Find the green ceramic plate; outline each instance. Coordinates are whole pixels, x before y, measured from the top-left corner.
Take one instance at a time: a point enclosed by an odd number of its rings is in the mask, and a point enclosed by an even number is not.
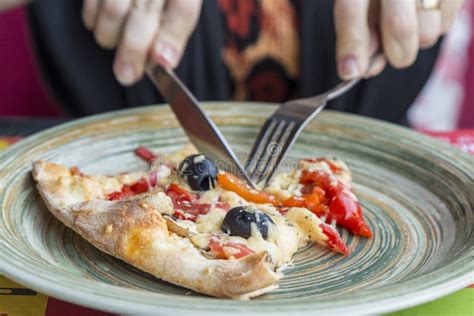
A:
[[[36,192],[30,174],[32,160],[40,159],[76,166],[89,173],[113,173],[145,168],[145,164],[134,156],[133,150],[141,144],[163,152],[177,149],[187,141],[168,107],[147,107],[91,117],[56,127],[27,138],[2,154],[0,161],[0,200],[2,211],[0,225],[0,272],[22,284],[57,298],[103,310],[121,313],[138,313],[181,314],[187,312],[197,315],[260,314],[278,314],[377,313],[397,310],[432,300],[457,290],[473,282],[474,204],[474,158],[450,146],[400,127],[356,116],[326,111],[307,127],[292,150],[289,159],[320,155],[336,156],[348,162],[354,174],[355,190],[362,203],[366,218],[375,233],[372,239],[356,238],[343,231],[342,236],[354,251],[347,259],[317,246],[308,246],[295,255],[295,267],[287,270],[278,290],[254,300],[243,302],[206,297],[160,281],[120,261],[98,251],[50,215]],[[241,103],[210,103],[205,108],[211,114],[239,155],[246,156],[260,124],[275,108],[269,105]]]

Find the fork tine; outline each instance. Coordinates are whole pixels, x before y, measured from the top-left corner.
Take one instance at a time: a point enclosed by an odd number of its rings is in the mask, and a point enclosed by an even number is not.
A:
[[[295,124],[292,124],[291,128],[287,129],[289,130],[286,135],[284,139],[284,144],[281,148],[281,150],[276,158],[275,162],[270,170],[270,171],[264,180],[264,186],[266,186],[271,179],[281,163],[284,158],[285,157],[288,150],[293,144],[296,140],[296,138],[303,128],[303,126],[299,126]]]
[[[263,147],[260,155],[257,161],[255,168],[250,176],[255,183],[258,183],[257,179],[260,178],[261,174],[265,172],[266,168],[266,162],[268,159],[267,157],[269,153],[269,149],[271,150],[273,143],[277,143],[284,131],[285,121],[275,118],[274,120],[275,124],[272,133],[268,138]],[[265,163],[263,170],[260,167]]]
[[[257,171],[261,161],[265,155],[265,150],[270,142],[274,135],[275,130],[278,126],[278,121],[273,116],[267,120],[268,128],[266,123],[262,128],[252,150],[254,152],[254,156],[250,158],[251,160],[251,165],[250,162],[247,171],[251,179],[254,178],[255,174]]]
[[[251,168],[255,161],[255,159],[260,153],[262,149],[261,145],[264,139],[266,139],[267,135],[270,131],[270,127],[274,121],[274,117],[271,117],[266,120],[264,124],[261,128],[258,134],[251,151],[245,163],[245,167],[244,168],[248,174],[250,170],[251,172]]]
[[[261,159],[264,164],[264,168],[257,171],[259,171],[256,178],[252,180],[257,184],[264,178],[267,171],[274,161],[274,157],[278,154],[278,149],[281,145],[282,140],[288,132],[288,128],[293,122],[288,122],[282,119],[278,124],[278,130],[274,134],[271,140],[266,148],[267,157],[268,156],[266,160]]]

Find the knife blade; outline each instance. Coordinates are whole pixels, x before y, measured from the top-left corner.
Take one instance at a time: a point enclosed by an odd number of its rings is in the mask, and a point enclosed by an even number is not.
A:
[[[199,151],[215,162],[217,167],[226,171],[240,175],[252,188],[256,188],[245,171],[241,163],[215,124],[200,106],[197,100],[171,69],[168,69],[156,64],[150,64],[147,68],[147,74],[151,80],[169,104],[175,115],[189,138]]]

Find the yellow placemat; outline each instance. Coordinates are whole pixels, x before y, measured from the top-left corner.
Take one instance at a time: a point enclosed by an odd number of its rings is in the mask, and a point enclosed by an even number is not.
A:
[[[35,291],[26,288],[0,275],[0,315],[4,316],[5,315],[11,316],[15,315],[45,315],[48,301],[48,297]]]

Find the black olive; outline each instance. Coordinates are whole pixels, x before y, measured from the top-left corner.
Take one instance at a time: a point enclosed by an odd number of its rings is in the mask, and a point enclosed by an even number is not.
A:
[[[249,238],[251,234],[251,224],[254,223],[256,227],[261,234],[264,239],[268,239],[268,233],[270,225],[274,223],[271,218],[260,210],[248,206],[244,207],[240,205],[229,210],[223,220],[221,226],[221,230],[228,234],[232,236],[239,236],[245,238]]]
[[[217,178],[217,169],[213,162],[202,154],[195,154],[187,157],[179,164],[178,170],[180,174],[188,183],[192,190],[199,191],[206,191],[211,189],[215,187],[215,183]]]

